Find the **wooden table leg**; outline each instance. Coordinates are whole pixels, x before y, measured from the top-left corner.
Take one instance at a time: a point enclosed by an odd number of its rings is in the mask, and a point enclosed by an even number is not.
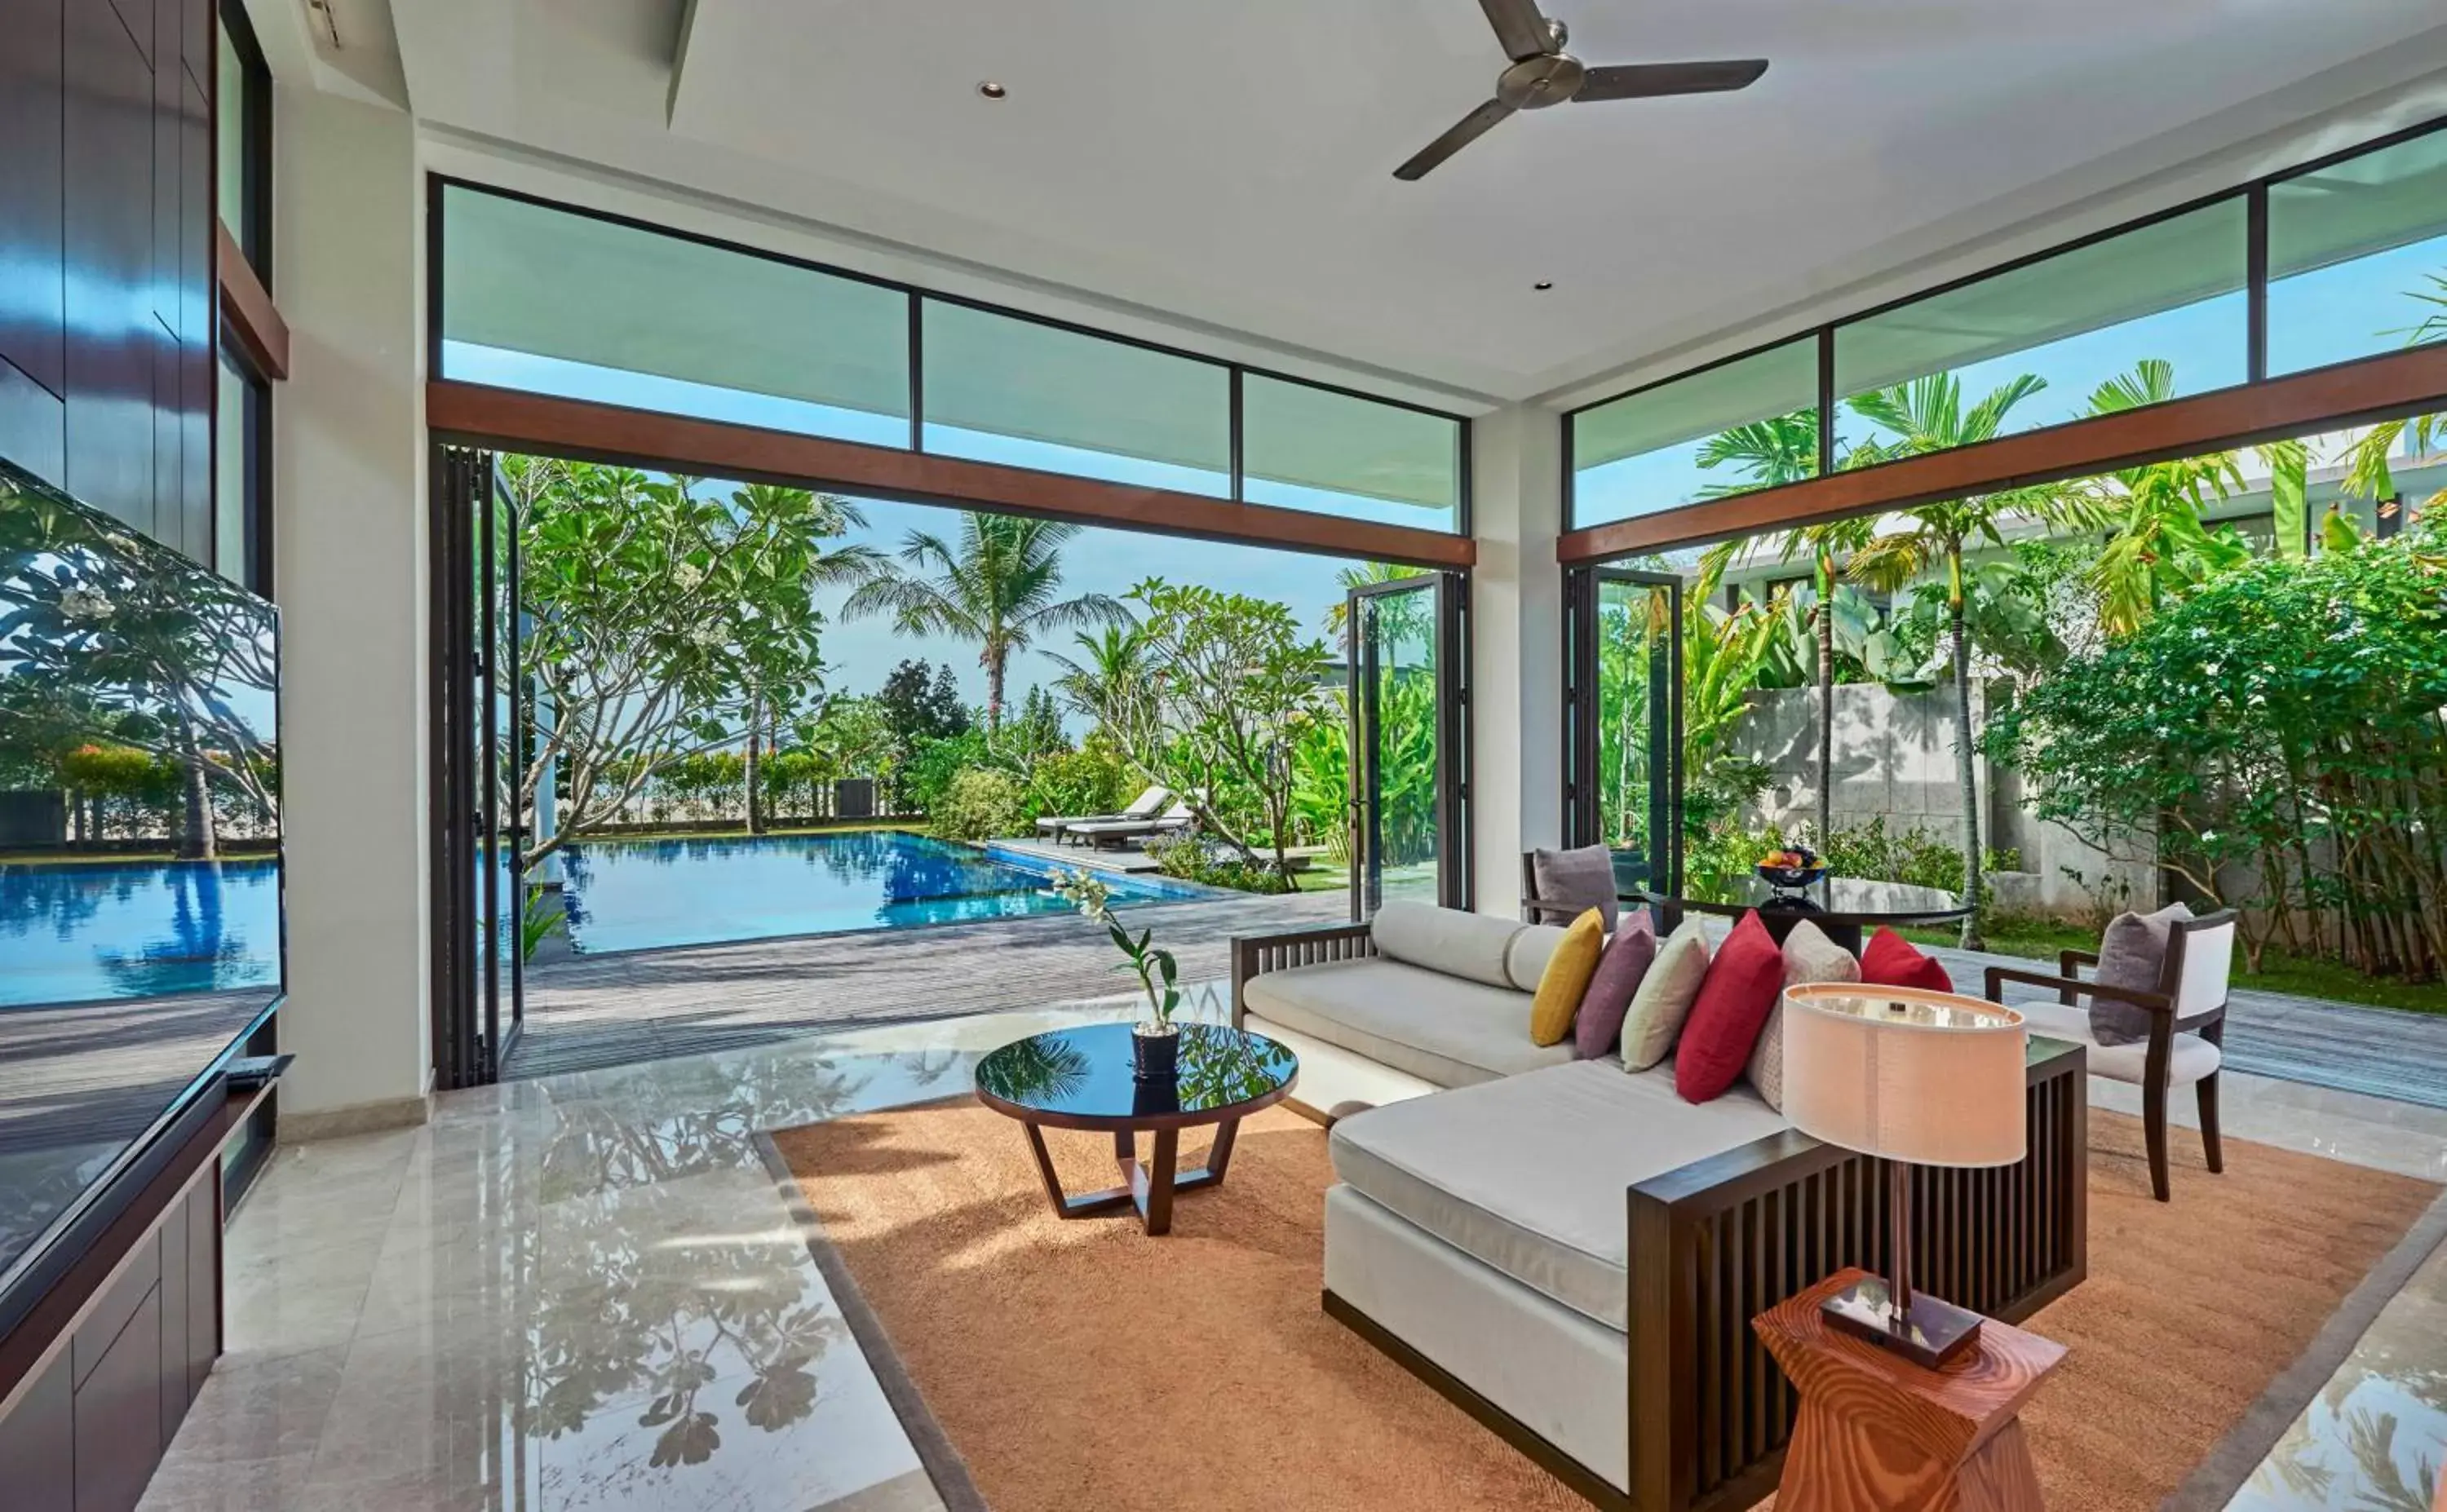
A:
[[[1169,1233],[1177,1171],[1178,1131],[1169,1127],[1154,1131],[1149,1160],[1145,1164],[1133,1160],[1126,1162],[1124,1172],[1133,1201],[1144,1220],[1145,1232],[1153,1237]]]
[[[1022,1123],[1045,1191],[1057,1216],[1066,1219],[1099,1216],[1128,1210],[1137,1205],[1130,1186],[1127,1184],[1074,1198],[1066,1196],[1044,1143],[1039,1126],[1031,1123]],[[1132,1162],[1129,1153],[1132,1136],[1125,1132],[1116,1134],[1116,1146],[1122,1151],[1125,1166]]]

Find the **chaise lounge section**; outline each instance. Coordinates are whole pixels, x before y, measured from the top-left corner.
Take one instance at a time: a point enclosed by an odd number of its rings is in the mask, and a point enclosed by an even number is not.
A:
[[[1748,1327],[1751,1317],[1846,1265],[1887,1266],[1886,1163],[1801,1136],[1749,1086],[1696,1106],[1677,1095],[1671,1066],[1627,1073],[1619,1059],[1575,1060],[1572,1044],[1538,1048],[1527,1035],[1529,997],[1564,930],[1391,903],[1375,920],[1235,941],[1233,1017],[1301,1053],[1304,1111],[1328,1123],[1337,1184],[1326,1194],[1324,1308],[1600,1506],[1659,1512],[1745,1506],[1773,1490],[1795,1408],[1792,1388]],[[1914,1170],[1915,1259],[1930,1291],[1998,1318],[2021,1319],[2083,1278],[2086,1118],[2083,1049],[2033,1039],[2026,1077],[2031,1152],[2020,1164],[1988,1171]]]

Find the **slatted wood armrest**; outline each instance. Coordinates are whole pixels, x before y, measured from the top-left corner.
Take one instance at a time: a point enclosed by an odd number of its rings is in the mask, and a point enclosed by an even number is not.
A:
[[[2001,985],[2010,982],[2058,991],[2067,1002],[2075,995],[2107,998],[2137,1007],[2155,1013],[2172,1015],[2174,1007],[2166,993],[2116,987],[2066,975],[2053,975],[2039,972],[1992,966],[1985,970],[1983,997],[2002,1006]]]
[[[1230,947],[1231,972],[1230,1021],[1236,1029],[1244,1016],[1244,990],[1249,980],[1270,972],[1373,956],[1376,954],[1371,924],[1362,922],[1320,925],[1258,936],[1233,937]]]
[[[2078,975],[2077,967],[2081,965],[2096,966],[2098,959],[2097,952],[2071,949],[2065,949],[2058,953],[2059,969],[2062,976],[2075,977]]]

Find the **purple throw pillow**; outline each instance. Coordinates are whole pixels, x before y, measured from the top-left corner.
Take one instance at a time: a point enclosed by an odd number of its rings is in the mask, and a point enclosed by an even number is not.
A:
[[[1658,944],[1648,910],[1641,909],[1625,917],[1607,948],[1581,1001],[1574,1027],[1576,1059],[1600,1059],[1616,1049],[1632,997],[1654,960]]]

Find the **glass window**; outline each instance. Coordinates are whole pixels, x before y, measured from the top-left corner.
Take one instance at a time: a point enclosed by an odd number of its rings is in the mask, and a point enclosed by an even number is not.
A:
[[[2168,365],[2141,389],[2157,400],[2240,385],[2248,372],[2248,210],[2239,197],[1842,326],[1835,332],[1837,463],[1849,466],[2060,424],[2090,414],[2101,385],[2132,375],[2148,359]],[[1905,386],[1942,375],[1953,387],[1908,393]]]
[[[1818,444],[1816,340],[1809,336],[1603,404],[1572,416],[1573,526],[1584,526],[1643,515],[1715,497],[1801,481],[1816,475]]]
[[[217,204],[218,216],[244,255],[260,272],[267,266],[269,167],[258,149],[269,150],[270,75],[241,5],[227,0],[217,23],[215,117]]]
[[[931,453],[1186,492],[1229,497],[1229,377],[1220,365],[974,308],[930,299],[923,301],[924,396],[923,449]]]
[[[907,293],[772,259],[452,184],[445,192],[441,362],[443,376],[600,403],[902,448],[910,440]]]
[[[1247,502],[1324,513],[1349,519],[1451,532],[1458,529],[1461,421],[1259,374],[1243,373],[1242,401],[1243,497]]]
[[[2439,131],[2272,184],[2268,191],[2269,268],[2268,343],[2270,372],[2286,373],[2389,351],[2417,342],[2447,339],[2447,131]]]
[[[222,576],[258,592],[267,591],[259,544],[263,501],[257,483],[263,449],[261,427],[268,414],[268,388],[223,350],[220,354],[217,398],[214,507],[214,565]]]

